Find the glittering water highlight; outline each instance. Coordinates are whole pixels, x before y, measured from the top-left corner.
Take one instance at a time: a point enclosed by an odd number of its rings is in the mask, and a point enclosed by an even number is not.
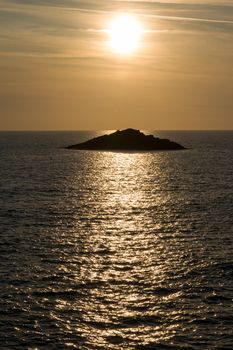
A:
[[[190,148],[184,151],[127,153],[114,152],[68,151],[61,147],[89,138],[93,133],[78,132],[74,133],[0,133],[0,168],[1,188],[0,225],[1,231],[0,252],[1,256],[0,269],[0,344],[3,349],[183,349],[232,349],[233,339],[232,303],[233,299],[233,242],[232,227],[233,189],[232,132],[207,133],[173,132],[162,134]]]

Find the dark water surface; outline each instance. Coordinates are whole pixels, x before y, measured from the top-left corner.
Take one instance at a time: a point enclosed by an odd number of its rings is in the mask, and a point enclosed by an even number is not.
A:
[[[0,349],[137,349],[233,349],[233,132],[160,132],[158,136],[166,136],[191,149],[184,151],[129,153],[121,153],[65,150],[60,148],[95,136],[94,132],[38,133],[5,133],[0,134]]]

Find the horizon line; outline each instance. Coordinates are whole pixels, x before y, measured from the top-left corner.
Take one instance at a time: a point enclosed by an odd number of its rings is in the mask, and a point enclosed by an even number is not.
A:
[[[0,134],[2,132],[28,132],[54,132],[92,132],[105,131],[124,130],[129,128],[127,127],[128,128],[124,128],[100,129],[85,129],[65,130],[57,130],[53,129],[49,130],[0,130]],[[173,131],[188,132],[186,131],[192,132],[190,131],[197,132],[217,132],[215,131],[222,132],[233,132],[233,129],[154,129],[142,128],[140,129],[136,128],[132,128],[138,130],[157,131],[165,131],[169,132]]]

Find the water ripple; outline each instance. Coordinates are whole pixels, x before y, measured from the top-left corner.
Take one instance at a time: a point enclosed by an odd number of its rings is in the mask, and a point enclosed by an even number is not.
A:
[[[233,297],[233,263],[232,259],[233,239],[232,232],[233,222],[231,213],[233,193],[232,170],[232,135],[224,134],[221,145],[220,136],[209,135],[207,152],[201,134],[191,135],[197,146],[185,152],[143,153],[79,152],[68,152],[57,147],[63,136],[68,144],[76,143],[71,140],[72,134],[50,136],[53,141],[41,135],[41,146],[33,147],[33,135],[21,141],[2,135],[1,162],[0,172],[2,204],[0,208],[1,231],[0,252],[1,256],[0,269],[0,341],[2,349],[80,349],[84,350],[139,349],[192,349],[231,350],[233,341],[233,319],[232,315]],[[187,133],[177,134],[181,143],[189,140]],[[8,148],[4,146],[8,141]]]

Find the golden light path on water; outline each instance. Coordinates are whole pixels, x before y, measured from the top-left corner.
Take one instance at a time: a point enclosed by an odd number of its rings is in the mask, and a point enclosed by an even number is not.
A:
[[[82,295],[67,302],[61,301],[56,305],[59,310],[76,310],[79,318],[79,323],[76,330],[68,323],[65,327],[79,333],[88,349],[102,348],[111,349],[120,348],[128,343],[136,344],[156,344],[166,340],[172,340],[180,326],[179,321],[185,313],[185,303],[181,308],[177,307],[167,315],[168,306],[176,303],[182,294],[180,288],[174,287],[174,280],[179,274],[179,270],[189,270],[188,260],[184,258],[187,248],[181,232],[177,231],[179,219],[173,216],[172,211],[170,194],[166,192],[166,186],[171,187],[171,177],[164,180],[164,175],[166,171],[166,161],[173,155],[154,153],[128,153],[94,152],[86,152],[82,171],[77,171],[72,180],[73,193],[79,191],[83,194],[83,198],[73,198],[73,205],[76,209],[76,223],[72,230],[71,241],[76,240],[76,246],[75,255],[69,257],[75,264],[65,265],[65,273],[72,276],[72,283]],[[60,240],[70,240],[65,234]]]
[[[232,133],[207,133],[185,132],[165,133],[166,137],[192,145],[196,146],[185,151],[126,153],[108,152],[74,151],[58,148],[62,144],[67,145],[99,135],[92,132],[23,134],[11,133],[2,135],[2,160],[0,169],[3,186],[2,192],[4,205],[1,209],[2,240],[0,245],[2,278],[0,292],[1,347],[8,349],[31,349],[130,350],[173,350],[232,349],[232,249],[233,245],[231,208],[233,191],[231,158],[232,154]]]

